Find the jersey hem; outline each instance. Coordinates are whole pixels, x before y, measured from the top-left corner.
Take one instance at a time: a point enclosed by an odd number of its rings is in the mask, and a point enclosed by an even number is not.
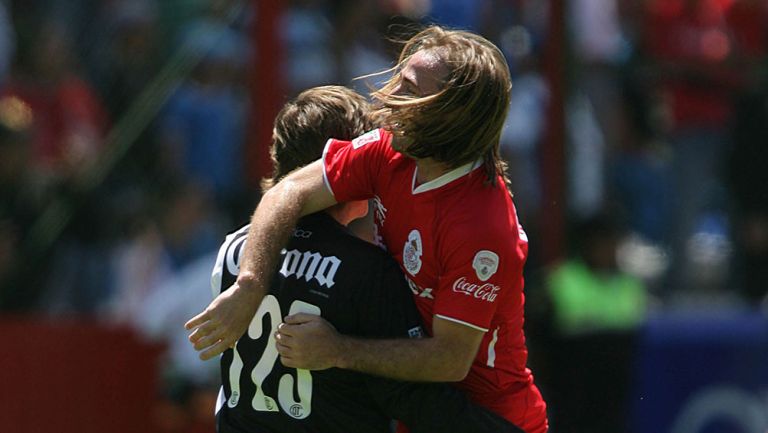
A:
[[[485,332],[486,332],[490,329],[478,326],[458,319],[453,318],[438,314],[435,314],[435,317],[439,317],[439,318],[457,323]]]

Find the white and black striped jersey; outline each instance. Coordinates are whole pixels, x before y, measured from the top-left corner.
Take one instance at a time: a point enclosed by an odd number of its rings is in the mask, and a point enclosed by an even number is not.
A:
[[[319,314],[335,326],[339,333],[369,338],[422,337],[421,323],[408,286],[396,262],[382,250],[355,237],[326,213],[322,212],[301,219],[282,255],[279,267],[269,289],[247,331],[232,349],[226,351],[221,358],[222,389],[217,415],[218,433],[287,433],[306,432],[329,433],[390,433],[390,419],[399,419],[414,432],[520,432],[504,419],[470,402],[460,391],[446,384],[407,383],[334,368],[321,371],[299,370],[282,366],[275,346],[274,333],[284,316],[300,312]],[[235,282],[248,229],[246,225],[227,237],[219,252],[212,276],[212,289],[215,296]]]

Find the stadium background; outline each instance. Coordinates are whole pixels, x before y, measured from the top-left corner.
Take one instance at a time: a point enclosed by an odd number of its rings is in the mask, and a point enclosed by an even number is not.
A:
[[[7,0],[0,2],[0,331],[6,340],[0,356],[0,432],[212,432],[212,407],[217,385],[215,363],[200,363],[186,342],[182,323],[210,300],[208,280],[216,248],[226,232],[246,221],[258,197],[258,179],[269,172],[267,149],[273,116],[286,99],[306,87],[327,83],[349,84],[364,92],[378,79],[351,80],[390,67],[398,47],[389,41],[428,21],[474,30],[496,42],[507,57],[514,78],[513,99],[502,142],[521,219],[531,239],[526,288],[530,363],[549,405],[553,433],[579,432],[762,433],[768,430],[768,145],[767,57],[768,2],[761,0],[308,0],[281,1],[193,0]]]

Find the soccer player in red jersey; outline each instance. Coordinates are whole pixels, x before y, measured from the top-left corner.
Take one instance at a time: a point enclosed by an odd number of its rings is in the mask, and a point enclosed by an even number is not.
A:
[[[505,419],[469,401],[462,391],[445,383],[409,382],[388,379],[337,368],[311,372],[288,367],[279,361],[274,332],[288,312],[313,312],[327,320],[342,333],[367,338],[419,338],[423,336],[421,318],[398,263],[384,251],[352,235],[345,225],[368,211],[367,201],[344,202],[300,219],[282,255],[282,263],[247,331],[231,350],[224,351],[220,359],[222,386],[216,411],[217,433],[390,433],[390,418],[399,418],[413,433],[522,433]],[[293,170],[319,158],[329,135],[350,140],[371,128],[368,103],[360,94],[340,86],[322,86],[306,90],[285,105],[275,119],[271,152],[274,166],[273,177],[262,183],[267,189]],[[214,296],[231,287],[237,277],[239,264],[247,239],[248,225],[228,235],[218,254],[211,280]]]
[[[205,360],[222,352],[243,334],[262,298],[279,253],[299,217],[343,201],[373,198],[377,239],[402,266],[431,338],[419,340],[364,340],[341,335],[318,316],[299,314],[287,317],[277,334],[278,351],[285,366],[312,369],[339,367],[405,380],[454,381],[476,401],[501,415],[528,433],[544,433],[548,429],[544,402],[526,365],[527,353],[523,331],[523,267],[527,254],[527,241],[504,181],[504,164],[498,156],[499,139],[509,101],[510,79],[508,67],[500,51],[486,39],[468,32],[446,30],[435,26],[418,33],[405,44],[395,76],[374,95],[380,104],[383,127],[350,141],[328,140],[323,159],[293,173],[266,194],[254,213],[247,246],[237,283],[214,300],[207,309],[187,323],[191,339]]]

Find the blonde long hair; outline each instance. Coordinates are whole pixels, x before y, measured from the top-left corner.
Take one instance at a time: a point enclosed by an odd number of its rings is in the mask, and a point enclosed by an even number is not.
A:
[[[454,168],[482,158],[488,183],[495,185],[498,174],[506,181],[506,165],[500,156],[499,145],[502,129],[509,107],[511,84],[509,68],[503,55],[498,48],[485,38],[466,31],[445,29],[438,26],[431,26],[411,37],[404,45],[393,75],[380,89],[371,94],[378,103],[376,114],[396,136],[404,137],[411,144],[402,152],[414,158],[431,158]],[[412,56],[418,51],[428,51],[439,57],[449,71],[441,90],[434,94],[420,97],[394,95],[395,91],[401,83],[401,71]]]

